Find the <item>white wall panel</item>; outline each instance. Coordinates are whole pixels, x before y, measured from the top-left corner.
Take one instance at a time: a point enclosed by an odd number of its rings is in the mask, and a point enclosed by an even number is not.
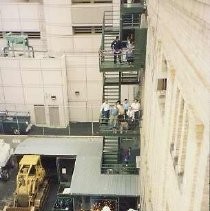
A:
[[[20,9],[20,15],[19,13],[20,19],[32,19],[37,20],[39,18],[40,6],[39,4],[20,4],[19,6],[18,4],[19,11]]]
[[[20,64],[22,68],[22,69],[27,70],[35,70],[33,69],[39,70],[40,68],[40,60],[34,59],[22,59],[24,60],[20,60]]]
[[[88,121],[93,122],[91,121],[95,122],[98,122],[100,113],[101,101],[100,102],[98,101],[91,101],[87,103],[87,117]]]
[[[45,69],[49,69],[51,71],[54,69],[60,69],[61,67],[61,60],[59,59],[54,58],[51,58],[47,59],[42,59],[40,60],[41,64],[41,68]]]
[[[0,104],[4,103],[5,102],[4,99],[4,91],[2,87],[0,87]]]
[[[98,67],[99,63],[98,57],[99,59],[98,53],[93,53],[89,55],[88,54],[86,61],[88,67]]]
[[[87,74],[87,78],[88,82],[90,80],[96,80],[100,82],[102,81],[102,73],[98,71],[99,66],[97,65],[98,66],[93,67],[95,66],[88,68],[88,67],[86,68]]]
[[[40,26],[39,22],[35,21],[34,22],[32,21],[26,21],[21,23],[21,28],[25,30],[23,31],[38,31],[39,29],[39,24]],[[18,29],[17,31],[19,31]]]
[[[12,5],[14,4],[4,4],[0,6],[1,12],[1,14],[2,18],[6,19],[10,19],[19,20],[19,17],[18,8],[16,4]]]
[[[103,6],[103,8],[100,4],[99,6],[95,5],[86,7],[82,5],[83,6],[73,6],[71,10],[72,10],[72,23],[75,24],[102,24],[104,11],[108,11],[112,10],[111,6]]]
[[[43,2],[45,17],[46,29],[46,33],[49,52],[50,55],[54,55],[57,54],[62,55],[64,51],[65,52],[71,51],[70,50],[72,45],[67,43],[71,43],[69,37],[65,37],[65,39],[62,37],[68,35],[72,35],[71,18],[71,13],[70,6],[69,2],[63,2],[59,1],[55,2],[49,2],[48,0],[44,0]]]
[[[87,97],[89,101],[95,100],[99,100],[97,101],[101,102],[102,96],[102,84],[97,81],[89,81],[87,84]]]
[[[29,87],[25,89],[25,94],[26,104],[32,105],[35,104],[44,104],[44,94],[43,89],[42,87],[32,88]]]
[[[86,81],[71,81],[70,84],[69,88],[68,86],[69,100],[74,101],[86,101],[87,99],[87,90]],[[77,95],[74,93],[77,91],[79,91],[79,94]]]
[[[50,6],[57,5],[58,5],[58,1],[56,0],[44,0],[44,3],[47,5],[52,5]],[[59,5],[66,5],[66,4],[70,5],[71,4],[71,0],[59,0]]]
[[[51,7],[47,6],[49,7],[45,7],[45,14],[47,18],[46,20],[46,24],[52,24],[54,25],[59,24],[61,26],[69,26],[71,23],[71,16],[70,9],[71,8],[63,6],[65,7],[58,6],[56,7]]]
[[[100,46],[100,42],[97,41],[101,40],[101,35],[76,35],[78,36],[74,36],[74,49],[77,53],[78,51],[83,52],[98,52]]]
[[[72,27],[67,25],[52,24],[50,25],[49,23],[47,26],[46,24],[46,29],[51,35],[50,34],[48,38],[66,38],[71,39],[70,35],[71,37],[72,33]],[[55,44],[57,43],[52,43]],[[69,37],[67,37],[68,35]]]
[[[59,55],[63,55],[64,51],[65,53],[67,52],[71,52],[73,51],[73,47],[72,38],[68,37],[56,36],[50,36],[47,38],[48,46],[50,45],[50,52],[47,54],[51,55],[52,53],[53,57],[55,54],[56,56]],[[59,31],[62,29],[58,28],[55,30]]]
[[[23,85],[36,85],[41,86],[43,85],[42,74],[41,76],[41,71],[22,71],[22,77]]]
[[[4,87],[5,93],[5,99],[6,103],[13,103],[15,102],[17,104],[24,104],[24,100],[23,91],[22,87]]]
[[[81,101],[79,102],[71,102],[69,103],[70,107],[69,116],[70,121],[76,121],[83,122],[87,121],[87,115],[86,117],[87,111],[86,102]]]
[[[85,68],[77,67],[72,67],[71,70],[68,71],[69,80],[72,81],[85,81],[86,79],[86,73]]]
[[[17,68],[19,65],[19,60],[15,58],[6,59],[2,57],[0,57],[0,65],[1,69],[4,69],[5,68],[9,70],[13,69],[19,71],[19,68]]]
[[[86,65],[86,59],[84,54],[69,54],[71,55],[67,55],[66,58],[66,63],[67,67],[71,68],[74,67],[78,68],[81,67],[85,67]]]
[[[29,31],[27,30],[36,31],[40,31],[40,8],[41,8],[39,4],[33,4],[23,3],[21,4],[1,4],[0,7],[0,15],[1,19],[0,26],[2,31]]]
[[[21,80],[21,76],[20,71],[15,71],[3,70],[1,71],[3,83],[4,85],[8,85],[13,86],[20,85],[22,84]]]
[[[45,87],[44,90],[45,103],[48,105],[60,105],[65,106],[61,104],[63,104],[63,98],[66,97],[62,94],[64,94],[63,91],[62,87]],[[56,96],[56,100],[52,100],[51,97],[52,96]]]
[[[59,71],[43,71],[43,79],[44,83],[46,86],[49,85],[55,86],[58,85],[62,85],[62,79],[61,72]]]

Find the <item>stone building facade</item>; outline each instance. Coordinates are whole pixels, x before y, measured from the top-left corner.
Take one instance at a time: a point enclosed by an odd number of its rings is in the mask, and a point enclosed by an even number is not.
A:
[[[145,78],[144,106],[143,125],[141,131],[141,194],[142,210],[147,211],[205,211],[209,210],[209,161],[210,93],[210,2],[203,0],[190,0],[180,1],[166,0],[160,1],[148,0],[148,23],[147,56]]]

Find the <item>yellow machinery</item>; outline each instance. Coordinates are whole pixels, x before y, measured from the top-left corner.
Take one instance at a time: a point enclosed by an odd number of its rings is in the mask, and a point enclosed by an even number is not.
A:
[[[14,203],[13,207],[5,207],[4,211],[20,211],[25,210],[23,211],[39,210],[45,197],[48,186],[48,181],[44,179],[46,174],[44,168],[43,168],[41,163],[40,156],[38,155],[24,155],[22,159],[20,160],[19,165],[19,170],[16,181],[16,189],[14,199]]]

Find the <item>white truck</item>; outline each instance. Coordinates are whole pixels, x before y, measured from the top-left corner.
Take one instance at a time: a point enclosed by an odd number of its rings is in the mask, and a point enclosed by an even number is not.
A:
[[[13,156],[13,151],[15,151],[11,148],[10,144],[6,143],[5,142],[3,139],[0,139],[0,180],[2,180],[7,181],[9,178],[9,170],[12,165],[13,165],[11,159],[12,154]]]

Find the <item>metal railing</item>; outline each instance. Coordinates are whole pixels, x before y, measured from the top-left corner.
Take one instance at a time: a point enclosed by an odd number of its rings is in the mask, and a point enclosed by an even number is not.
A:
[[[127,57],[127,52],[130,50],[126,48],[123,48],[121,53],[116,55],[118,63],[119,63],[119,57],[120,55],[122,64],[126,64],[135,65],[139,64],[140,66],[140,61],[139,57],[141,57],[141,53],[137,49],[133,49],[133,53],[132,60],[130,63],[128,59],[132,57]],[[99,65],[101,66],[103,64],[108,64],[105,62],[114,62],[114,52],[111,48],[110,50],[99,50]]]
[[[101,167],[101,173],[104,174],[139,174],[139,169],[135,167],[137,166],[134,164],[102,164]]]
[[[105,50],[105,35],[112,34],[114,32],[116,32],[120,37],[120,14],[119,12],[111,11],[104,11],[103,21],[102,30],[102,37],[100,50]]]

